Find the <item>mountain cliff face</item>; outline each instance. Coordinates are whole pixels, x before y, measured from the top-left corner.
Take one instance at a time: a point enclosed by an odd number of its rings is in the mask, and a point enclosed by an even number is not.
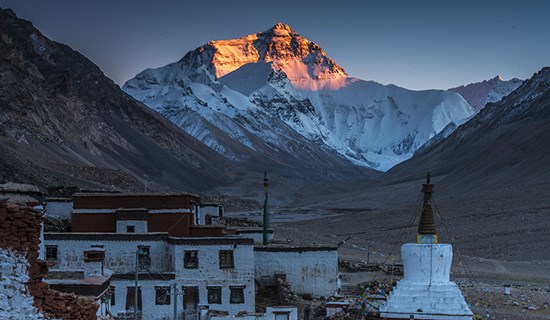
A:
[[[61,185],[89,188],[114,188],[128,189],[143,188],[143,181],[148,180],[168,188],[191,190],[202,190],[222,183],[227,176],[223,169],[228,161],[168,121],[123,92],[91,62],[79,53],[66,46],[47,39],[29,22],[17,18],[12,11],[0,9],[0,140],[0,164],[2,168],[0,180],[32,183],[43,187]]]
[[[497,76],[492,79],[453,88],[448,90],[461,94],[466,101],[477,111],[483,109],[487,103],[494,103],[499,101],[504,97],[511,93],[521,85],[522,80],[515,78],[505,81],[499,76]]]
[[[241,149],[280,151],[295,155],[296,150],[318,159],[318,148],[351,161],[356,164],[384,171],[412,156],[417,149],[451,123],[459,126],[475,112],[459,94],[438,90],[412,91],[392,85],[387,86],[350,77],[316,44],[305,39],[285,24],[279,23],[269,30],[232,40],[213,41],[185,55],[181,60],[158,69],[147,69],[125,84],[123,90],[160,113],[214,150],[228,158],[243,162],[248,155]]]

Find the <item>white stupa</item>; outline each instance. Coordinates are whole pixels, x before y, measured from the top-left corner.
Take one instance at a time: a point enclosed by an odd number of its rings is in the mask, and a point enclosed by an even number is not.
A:
[[[453,253],[451,244],[438,244],[433,215],[431,200],[433,189],[428,173],[427,183],[423,185],[424,200],[417,238],[417,243],[408,243],[403,245],[401,252],[404,268],[404,279],[400,280],[393,289],[386,302],[380,306],[380,318],[385,319],[439,319],[472,320],[473,314],[467,305],[461,291],[454,282],[450,281],[450,271]]]

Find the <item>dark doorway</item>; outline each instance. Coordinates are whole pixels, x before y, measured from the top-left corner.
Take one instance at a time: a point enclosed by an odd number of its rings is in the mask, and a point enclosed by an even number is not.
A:
[[[135,287],[127,287],[126,304],[126,310],[129,312],[133,313],[134,309],[135,293]],[[138,312],[141,313],[142,309],[142,296],[141,287],[138,287]]]
[[[183,291],[184,293],[183,297],[184,317],[185,320],[193,320],[197,319],[197,313],[199,301],[199,294],[198,287],[183,287]]]

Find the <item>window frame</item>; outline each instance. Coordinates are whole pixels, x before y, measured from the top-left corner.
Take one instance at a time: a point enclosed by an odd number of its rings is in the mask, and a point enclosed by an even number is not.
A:
[[[155,286],[155,305],[170,305],[171,303],[171,287],[169,286]],[[162,301],[160,300],[163,299]]]
[[[245,302],[245,294],[244,292],[245,286],[230,286],[230,304],[244,304]],[[236,296],[235,293],[238,292]],[[236,299],[237,297],[241,299]]]
[[[116,287],[112,286],[110,286],[111,295],[110,300],[109,306],[116,306]]]
[[[187,269],[198,269],[199,267],[199,259],[198,250],[185,250],[184,253],[184,268]],[[192,259],[191,254],[195,254],[194,259]],[[192,260],[189,261],[188,258]]]
[[[230,269],[235,267],[234,260],[234,250],[220,250],[219,253],[219,268],[222,269]],[[230,257],[229,260],[231,261],[227,261],[228,257]]]
[[[59,257],[59,246],[57,245],[46,245],[45,248],[45,256],[44,256],[46,261],[57,261]],[[55,257],[51,257],[52,255],[51,250],[54,249],[55,255]]]
[[[207,286],[207,298],[208,304],[222,304],[222,287],[220,286]]]
[[[138,249],[138,270],[142,272],[145,271],[145,272],[149,272],[151,267],[152,262],[151,259],[151,253],[150,246],[140,245],[139,245],[137,249]]]

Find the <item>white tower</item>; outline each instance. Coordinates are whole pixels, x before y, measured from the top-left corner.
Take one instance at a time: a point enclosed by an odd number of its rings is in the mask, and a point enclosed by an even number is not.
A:
[[[423,184],[424,202],[417,237],[417,243],[408,243],[403,245],[401,252],[404,268],[404,279],[400,280],[390,294],[386,302],[380,306],[380,315],[382,319],[438,319],[471,320],[473,316],[456,284],[450,280],[450,271],[452,259],[452,246],[448,244],[438,244],[433,215],[431,200],[434,185],[430,183],[430,175],[428,174],[427,183]]]

